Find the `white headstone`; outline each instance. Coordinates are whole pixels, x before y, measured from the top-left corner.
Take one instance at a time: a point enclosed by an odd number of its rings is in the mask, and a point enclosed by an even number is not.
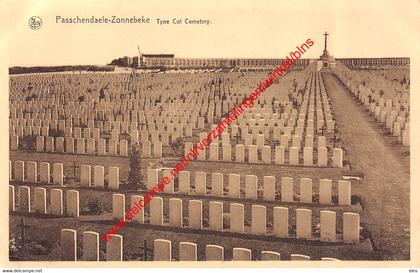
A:
[[[338,204],[341,205],[351,205],[351,182],[346,180],[339,180],[338,183]]]
[[[112,215],[113,219],[121,220],[125,221],[125,195],[123,194],[113,194],[112,197]]]
[[[252,255],[251,256],[251,251],[250,249],[240,248],[233,248],[233,261],[251,261]]]
[[[64,179],[63,178],[63,164],[61,163],[54,163],[53,166],[53,183],[56,184],[63,186]]]
[[[18,188],[19,206],[19,210],[25,212],[30,212],[31,204],[31,199],[30,194],[31,196],[30,187],[24,186],[19,186]]]
[[[321,211],[320,214],[320,240],[323,241],[335,241],[336,239],[336,213],[332,211]]]
[[[71,217],[79,217],[79,207],[80,209],[79,202],[79,191],[73,190],[68,190],[66,193],[67,196],[66,201],[66,214]]]
[[[132,222],[136,222],[140,224],[143,224],[144,222],[144,208],[140,207],[143,205],[143,196],[137,195],[132,195],[131,198],[131,208],[136,210],[138,212],[133,215]]]
[[[195,175],[195,194],[205,196],[206,194],[206,173],[202,172],[196,172]]]
[[[119,177],[119,169],[120,168],[111,166],[110,168],[109,166],[109,189],[114,190],[118,190],[119,188],[119,182],[120,184]]]
[[[163,225],[163,198],[158,197],[154,197],[150,202],[150,224],[153,225]]]
[[[83,232],[83,261],[99,261],[99,233],[91,231],[87,231]]]
[[[281,256],[280,253],[272,251],[261,251],[261,260],[264,261],[277,261],[281,260]]]
[[[209,204],[209,226],[210,230],[223,231],[223,203],[221,202],[210,201]]]
[[[328,179],[320,179],[319,182],[319,203],[322,204],[331,204],[332,192],[332,181]]]
[[[111,234],[110,236],[110,240],[106,242],[106,260],[109,261],[123,261],[123,237],[120,235],[115,235]]]
[[[179,261],[197,261],[197,244],[188,242],[180,242],[179,247]]]
[[[306,178],[300,178],[300,202],[305,203],[312,203],[312,196],[313,190],[312,179]]]
[[[50,207],[50,214],[55,215],[62,215],[63,213],[63,191],[60,189],[52,189],[50,192],[50,197],[51,202]]]
[[[266,233],[266,208],[265,206],[257,205],[252,205],[252,214],[251,229],[251,233],[257,235],[265,235]]]
[[[170,226],[177,227],[183,227],[183,216],[182,203],[182,199],[174,198],[170,198],[169,203],[169,222]]]
[[[206,256],[205,260],[208,261],[224,261],[224,249],[222,246],[216,245],[206,245]]]
[[[289,236],[289,209],[286,207],[274,207],[273,210],[273,231],[275,235],[279,237],[286,238]]]
[[[276,194],[275,187],[275,177],[273,176],[264,176],[263,179],[263,200],[270,201],[275,201],[275,192]]]
[[[154,242],[154,261],[170,261],[172,260],[171,249],[171,241],[162,239],[155,239]]]
[[[80,168],[81,173],[80,178],[81,186],[84,187],[90,187],[91,185],[91,166],[87,165],[81,165]]]
[[[189,228],[194,229],[202,229],[202,201],[198,200],[189,200],[189,210],[188,208],[189,214]]]
[[[35,187],[34,192],[34,199],[35,211],[36,213],[45,214],[47,213],[46,206],[46,189],[44,188],[39,187]]]
[[[296,209],[296,238],[299,239],[310,239],[312,236],[312,211],[309,209]]]
[[[257,176],[253,175],[245,175],[245,198],[248,199],[257,199]]]
[[[94,166],[94,171],[93,169],[94,177],[94,187],[97,188],[104,188],[104,167],[102,166]]]
[[[281,184],[281,198],[282,202],[293,202],[293,178],[289,177],[282,177]]]
[[[76,247],[77,239],[77,232],[76,230],[68,229],[61,229],[60,252],[61,250],[61,261],[76,261],[77,259],[77,245]]]
[[[346,242],[358,243],[359,242],[360,230],[360,219],[359,214],[347,212],[343,213],[343,241]]]
[[[179,186],[178,193],[182,194],[186,194],[189,195],[190,193],[190,172],[188,171],[183,171],[179,172]]]
[[[231,198],[240,198],[240,175],[238,174],[229,174],[229,185],[228,190],[229,188],[228,196]]]
[[[285,147],[281,146],[276,146],[275,151],[275,164],[282,165],[284,165],[285,157]]]
[[[221,197],[223,197],[223,174],[219,173],[212,173],[212,188],[211,192],[212,196]]]

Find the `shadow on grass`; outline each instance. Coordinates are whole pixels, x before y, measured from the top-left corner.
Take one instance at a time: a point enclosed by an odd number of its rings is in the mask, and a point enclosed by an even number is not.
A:
[[[69,218],[75,218],[77,217],[68,216],[64,214],[62,215],[58,215],[44,214],[36,212],[30,211],[32,212],[14,211],[9,213],[11,214],[9,215],[18,216],[22,216],[38,218],[48,219],[52,219]]]

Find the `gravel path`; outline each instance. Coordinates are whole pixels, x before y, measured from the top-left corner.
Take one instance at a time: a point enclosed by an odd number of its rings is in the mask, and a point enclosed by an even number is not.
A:
[[[335,117],[344,142],[344,146],[353,170],[363,172],[366,178],[360,183],[353,183],[353,192],[360,193],[365,210],[361,220],[366,223],[368,228],[371,233],[377,258],[381,260],[410,260],[410,170],[409,161],[403,158],[398,149],[386,141],[369,116],[361,106],[351,97],[349,92],[332,73],[322,73],[324,82],[331,101]]]

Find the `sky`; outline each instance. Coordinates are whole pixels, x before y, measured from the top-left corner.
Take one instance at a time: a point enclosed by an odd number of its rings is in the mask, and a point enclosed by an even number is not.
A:
[[[143,53],[173,53],[176,57],[207,58],[284,58],[290,51],[310,38],[315,42],[314,46],[305,54],[304,58],[318,58],[322,53],[324,43],[322,34],[327,30],[330,34],[328,44],[329,53],[337,58],[354,57],[410,57],[415,49],[414,44],[418,44],[420,30],[419,1],[372,1],[331,1],[327,0],[307,1],[302,0],[290,1],[184,1],[108,1],[16,1],[6,1],[4,18],[5,22],[0,25],[0,47],[5,53],[9,66],[15,66],[97,64],[102,65],[110,62],[113,58],[137,55],[138,44]],[[145,16],[151,19],[151,24],[56,24],[56,16],[71,17],[78,16],[83,17],[100,16],[137,17]],[[157,18],[163,19],[184,18],[211,20],[211,25],[199,25],[173,24],[162,26],[156,23]],[[29,18],[35,15],[43,20],[43,26],[38,30],[31,30],[28,25]]]

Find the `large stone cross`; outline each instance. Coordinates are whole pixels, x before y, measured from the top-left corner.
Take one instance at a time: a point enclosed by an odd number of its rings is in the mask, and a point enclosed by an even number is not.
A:
[[[324,51],[327,51],[327,36],[329,35],[326,31],[323,35],[325,36],[324,45]]]

